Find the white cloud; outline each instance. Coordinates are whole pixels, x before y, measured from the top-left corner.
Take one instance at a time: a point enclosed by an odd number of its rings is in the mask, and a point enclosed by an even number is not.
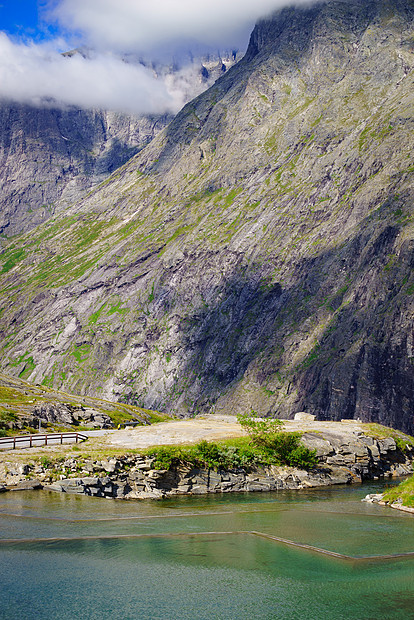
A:
[[[126,63],[120,58],[110,53],[102,53],[86,58],[79,54],[68,58],[61,55],[50,45],[29,45],[13,43],[4,33],[0,33],[0,98],[38,105],[59,104],[72,105],[84,108],[102,108],[137,114],[144,113],[163,113],[167,111],[177,111],[182,102],[176,92],[170,93],[164,79],[157,79],[153,72],[140,65]]]
[[[258,18],[288,4],[306,4],[313,0],[254,0],[54,0],[55,4],[52,13],[64,27],[82,32],[89,44],[96,48],[108,47],[116,51],[138,50],[143,51],[177,40],[190,39],[205,44],[223,46],[227,49],[239,41],[240,33],[251,27]]]
[[[110,109],[133,114],[177,112],[186,101],[203,90],[198,80],[199,65],[190,63],[173,76],[165,72],[158,76],[152,71],[136,62],[124,62],[121,54],[131,54],[131,59],[142,53],[148,58],[168,58],[167,51],[191,50],[199,55],[204,50],[237,48],[242,32],[244,36],[242,46],[247,46],[248,34],[257,19],[280,7],[292,4],[293,0],[43,0],[49,10],[44,14],[48,20],[58,19],[67,39],[96,50],[86,58],[79,54],[66,58],[58,52],[71,47],[62,40],[39,44],[12,41],[5,33],[0,33],[0,98],[38,105],[72,105],[77,107]],[[306,4],[316,0],[296,0],[296,4]]]

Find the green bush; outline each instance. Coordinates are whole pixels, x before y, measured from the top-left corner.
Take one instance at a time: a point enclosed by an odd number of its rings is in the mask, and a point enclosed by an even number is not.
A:
[[[251,415],[238,416],[239,422],[249,435],[252,446],[256,449],[263,458],[266,463],[271,464],[286,465],[299,467],[307,469],[315,467],[317,463],[316,450],[311,450],[300,444],[301,434],[296,432],[282,432],[283,423],[279,420],[275,419],[258,419],[251,416],[257,415],[253,410]]]
[[[201,465],[214,469],[236,469],[242,467],[248,467],[261,462],[258,454],[250,446],[236,445],[229,445],[206,441],[204,440],[195,445],[192,451],[194,461]]]
[[[288,465],[308,469],[313,467],[317,464],[316,451],[311,451],[300,443],[301,433],[287,433],[278,431],[271,433],[267,433],[263,436],[257,436],[253,439],[241,438],[219,442],[208,442],[204,440],[193,446],[188,447],[170,446],[163,446],[151,448],[145,452],[146,455],[155,459],[153,465],[154,469],[163,469],[167,470],[180,464],[184,464],[194,467],[203,467],[218,470],[228,470],[241,468],[250,469],[257,465]]]
[[[289,465],[303,469],[311,469],[317,466],[318,462],[318,459],[316,455],[316,450],[311,450],[303,445],[299,443],[296,448],[293,449],[289,455]]]
[[[52,460],[47,456],[42,456],[39,461],[40,461],[40,465],[46,469],[52,464]]]
[[[253,409],[250,414],[238,415],[237,419],[239,423],[246,431],[255,443],[265,445],[268,439],[273,437],[276,433],[280,432],[281,428],[284,426],[280,419],[266,418],[258,418],[256,413]]]
[[[162,446],[149,449],[146,453],[149,457],[155,457],[155,461],[153,467],[156,469],[170,469],[172,466],[177,465],[181,462],[186,460],[183,449],[177,446]]]
[[[187,447],[171,446],[163,446],[151,448],[145,452],[146,455],[155,459],[153,465],[154,469],[169,469],[180,464],[186,464],[195,467],[205,467],[216,470],[221,469],[236,469],[242,467],[247,467],[257,464],[263,463],[263,460],[253,448],[248,445],[240,444],[229,445],[225,443],[208,442],[204,440],[195,445]]]

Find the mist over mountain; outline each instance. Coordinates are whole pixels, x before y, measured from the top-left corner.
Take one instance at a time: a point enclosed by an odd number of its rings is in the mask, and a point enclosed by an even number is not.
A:
[[[41,92],[51,94],[50,84],[42,80],[39,86],[35,80],[35,98],[17,72],[14,79],[28,97],[26,104],[5,98],[4,83],[2,91],[3,99],[0,103],[0,233],[8,237],[30,229],[71,205],[92,187],[100,182],[149,143],[173,118],[172,110],[157,114],[159,107],[149,103],[145,109],[154,108],[151,113],[128,114],[111,109],[89,109],[84,96],[73,100],[86,105],[80,108],[61,99],[60,83],[56,84],[55,98],[40,96]],[[144,68],[169,92],[169,106],[178,110],[188,101],[208,88],[240,58],[240,52],[232,51],[203,57],[183,56],[180,63],[165,65],[130,57],[122,61],[125,66]],[[75,50],[64,54],[66,64],[75,63],[78,58],[88,59],[88,51]],[[105,93],[98,93],[96,102],[106,103],[107,99]],[[122,90],[114,95],[122,100],[127,94]],[[107,88],[117,90],[110,79]],[[140,80],[131,90],[140,88]],[[136,110],[141,107],[135,102]]]
[[[149,144],[89,194],[28,234],[10,241],[2,252],[1,332],[4,344],[1,354],[1,370],[35,382],[183,415],[212,411],[223,412],[256,411],[263,415],[290,416],[303,409],[323,419],[357,418],[381,422],[413,433],[414,376],[413,371],[413,217],[414,3],[410,0],[339,0],[286,8],[257,23],[245,56],[206,91],[190,102]]]

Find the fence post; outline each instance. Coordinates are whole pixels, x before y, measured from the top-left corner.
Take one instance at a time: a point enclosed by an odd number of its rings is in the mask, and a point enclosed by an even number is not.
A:
[[[13,449],[16,449],[16,437],[14,437],[13,440]]]
[[[61,444],[63,444],[63,433],[61,433]]]
[[[32,435],[30,435],[30,447],[32,447]]]
[[[48,437],[46,433],[45,438],[45,447],[47,444],[47,437]]]

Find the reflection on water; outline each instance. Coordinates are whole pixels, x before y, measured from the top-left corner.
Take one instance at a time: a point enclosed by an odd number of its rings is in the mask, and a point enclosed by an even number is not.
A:
[[[379,489],[378,485],[304,492],[176,498],[160,502],[125,502],[42,492],[9,493],[0,496],[0,525],[1,529],[0,566],[3,593],[0,617],[9,619],[78,618],[220,619],[247,618],[354,619],[377,618],[414,618],[414,558],[362,560],[333,558],[311,550],[289,546],[250,534],[255,531],[358,558],[385,554],[414,552],[414,521],[412,516],[360,502],[366,493]]]

